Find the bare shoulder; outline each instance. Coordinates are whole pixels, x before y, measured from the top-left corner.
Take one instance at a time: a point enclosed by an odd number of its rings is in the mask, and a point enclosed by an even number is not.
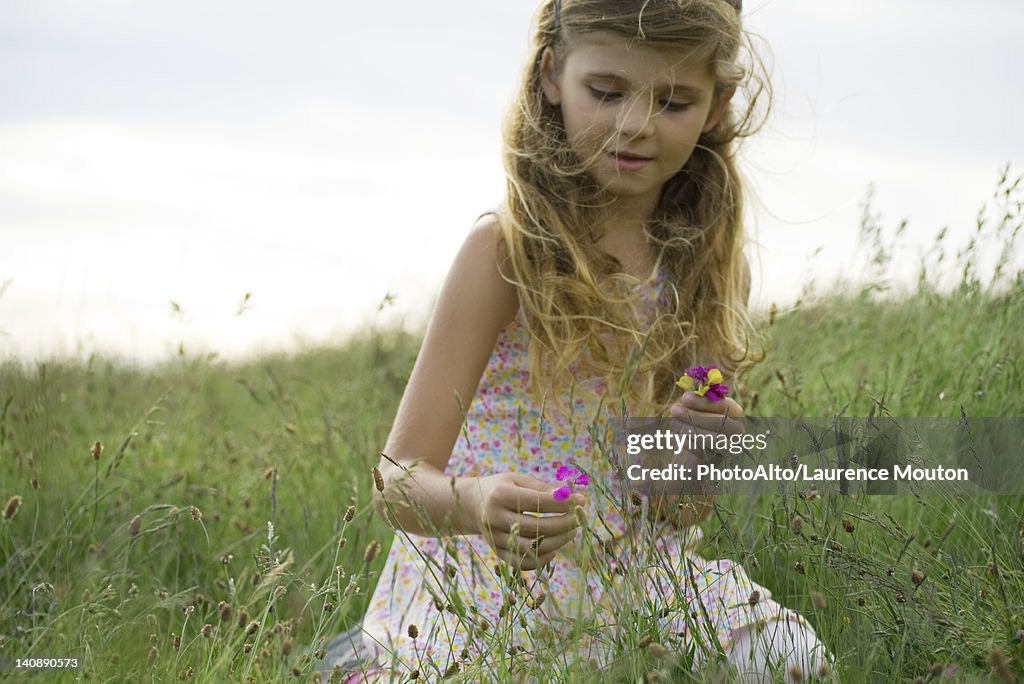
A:
[[[488,309],[488,318],[495,324],[503,327],[514,318],[518,308],[518,298],[515,288],[502,274],[502,265],[507,258],[504,238],[499,218],[493,214],[485,214],[478,219],[471,229],[457,255],[441,295],[455,295],[460,301],[473,300],[477,303],[474,308],[482,307]]]

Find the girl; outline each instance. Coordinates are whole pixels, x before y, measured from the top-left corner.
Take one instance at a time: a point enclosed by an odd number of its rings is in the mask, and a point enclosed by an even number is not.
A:
[[[379,465],[377,509],[399,530],[363,623],[363,644],[377,666],[349,679],[434,679],[457,672],[489,681],[544,665],[553,680],[587,660],[606,668],[650,632],[673,657],[698,665],[722,654],[753,682],[782,671],[804,680],[826,669],[824,649],[809,626],[728,560],[706,561],[693,552],[700,537],[692,513],[665,517],[659,502],[628,495],[614,480],[599,427],[611,416],[668,414],[686,423],[717,418],[717,430],[741,431],[742,408],[733,400],[674,394],[674,380],[686,367],[711,360],[731,375],[752,365],[744,308],[750,285],[741,220],[742,190],[733,157],[733,139],[751,132],[751,112],[762,90],[740,67],[740,0],[545,0],[539,10],[533,53],[505,131],[507,197],[498,211],[482,218],[465,241],[446,279]],[[737,88],[749,90],[743,112],[734,105]]]

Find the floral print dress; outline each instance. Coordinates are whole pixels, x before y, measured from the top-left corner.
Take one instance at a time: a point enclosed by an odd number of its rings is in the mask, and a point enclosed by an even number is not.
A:
[[[590,391],[568,398],[569,414],[540,405],[530,394],[527,360],[528,330],[518,317],[498,337],[445,472],[451,476],[474,477],[509,471],[523,472],[558,486],[555,475],[561,466],[577,467],[588,473],[592,483],[604,486],[588,488],[584,529],[544,569],[514,575],[497,558],[482,536],[424,537],[398,532],[363,621],[365,647],[387,671],[407,676],[417,671],[428,681],[470,667],[483,667],[482,672],[515,673],[522,661],[541,652],[555,667],[585,660],[604,665],[614,656],[624,634],[636,634],[638,615],[656,616],[660,633],[671,635],[676,652],[690,651],[697,665],[711,654],[725,652],[736,630],[777,620],[803,621],[802,617],[773,601],[769,590],[750,581],[742,567],[728,560],[705,560],[694,553],[702,537],[699,527],[678,530],[645,522],[632,498],[616,484],[607,458],[595,446],[590,426],[606,412]],[[653,310],[661,288],[658,278],[640,285],[642,300]]]

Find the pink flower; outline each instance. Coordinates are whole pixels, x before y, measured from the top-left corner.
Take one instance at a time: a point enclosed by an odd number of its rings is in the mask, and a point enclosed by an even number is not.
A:
[[[557,501],[563,501],[569,498],[573,491],[573,486],[588,486],[590,482],[589,476],[576,468],[571,468],[563,465],[558,468],[556,472],[556,480],[566,483],[553,492],[553,498]]]

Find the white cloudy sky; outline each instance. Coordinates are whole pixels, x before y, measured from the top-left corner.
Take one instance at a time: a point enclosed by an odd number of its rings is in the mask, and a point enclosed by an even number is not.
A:
[[[386,323],[375,311],[387,293],[397,296],[389,315],[421,321],[455,250],[477,214],[495,204],[501,196],[500,127],[525,51],[533,0],[475,0],[364,2],[313,0],[290,3],[231,0],[5,0],[0,3],[0,310],[0,357],[105,351],[147,361],[184,346],[230,356],[305,341],[332,341],[355,327]],[[899,257],[909,266],[943,225],[962,243],[1006,162],[1019,174],[1024,158],[1020,31],[1024,26],[1024,4],[1011,0],[833,0],[747,0],[747,22],[772,46],[777,96],[772,122],[745,155],[759,200],[752,215],[759,244],[757,302],[789,304],[809,277],[825,282],[854,263],[860,202],[869,183],[875,183],[875,206],[889,226],[909,217],[908,247]]]

